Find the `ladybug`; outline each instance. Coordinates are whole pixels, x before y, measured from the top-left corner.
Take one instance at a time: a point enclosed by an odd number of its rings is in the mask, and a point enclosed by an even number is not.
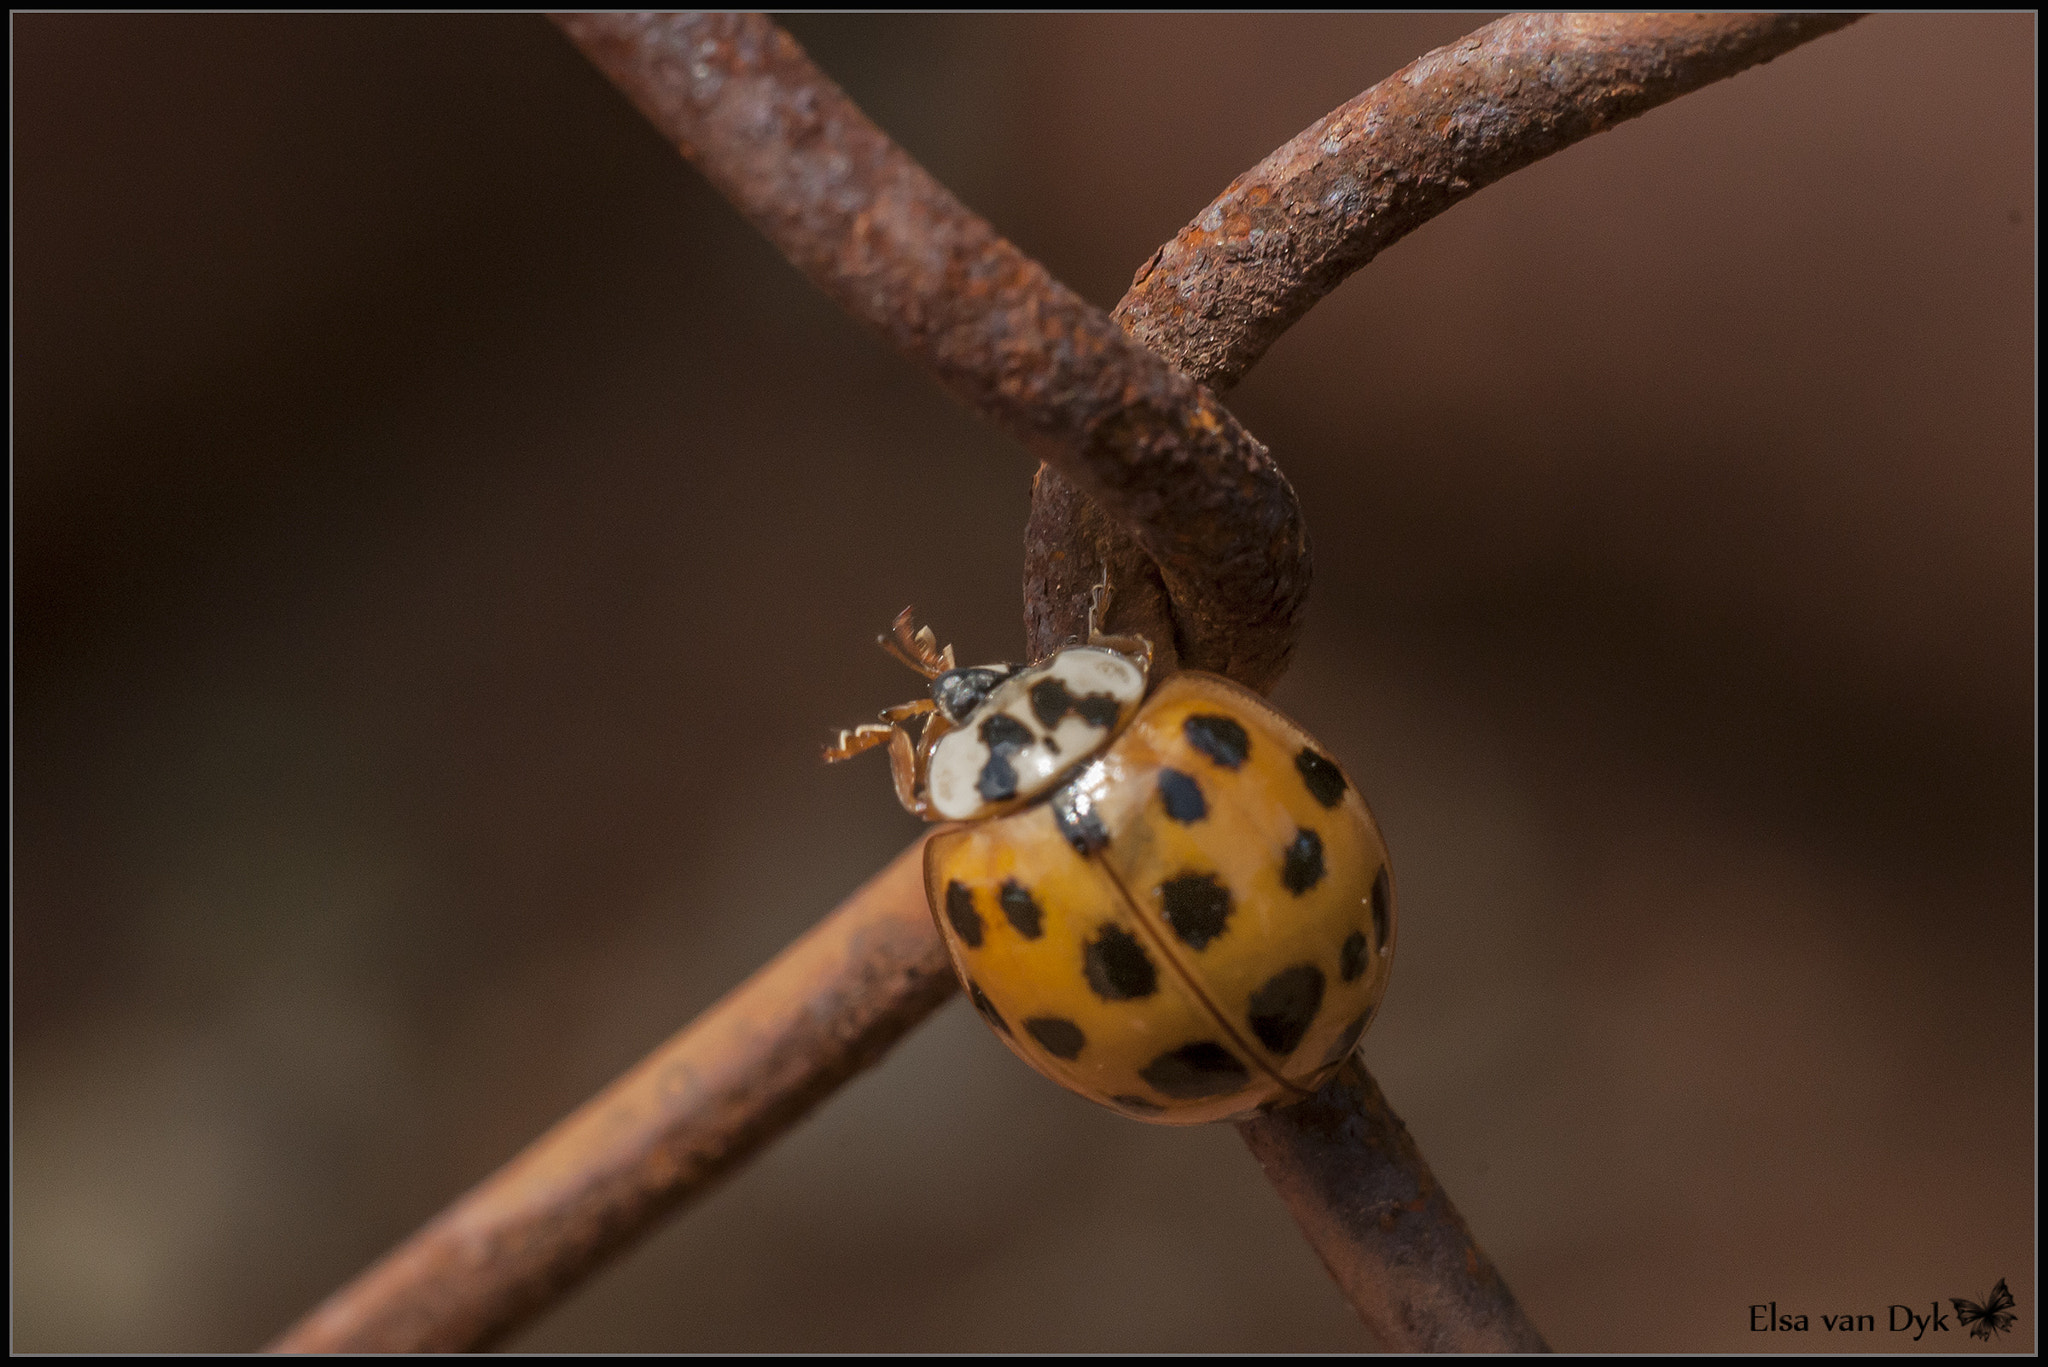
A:
[[[928,697],[882,711],[880,721],[841,732],[824,757],[834,763],[886,744],[898,799],[914,816],[954,823],[927,842],[924,874],[929,905],[968,996],[996,1034],[1029,1065],[1069,1090],[1135,1119],[1171,1125],[1244,1118],[1310,1096],[1354,1048],[1382,1000],[1391,965],[1396,922],[1387,850],[1365,802],[1327,751],[1258,695],[1220,676],[1185,670],[1153,682],[1148,641],[1100,634],[1101,587],[1090,614],[1089,639],[1036,663],[964,667],[904,610],[880,644],[931,681]]]

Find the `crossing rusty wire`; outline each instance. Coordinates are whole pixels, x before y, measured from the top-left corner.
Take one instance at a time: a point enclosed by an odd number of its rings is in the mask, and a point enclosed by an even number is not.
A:
[[[1220,672],[1263,691],[1280,678],[1295,642],[1310,577],[1309,542],[1293,492],[1269,453],[1217,400],[1292,322],[1379,251],[1482,186],[1607,127],[1848,24],[1853,15],[1513,15],[1426,55],[1314,124],[1243,176],[1145,264],[1112,315],[1093,309],[964,207],[860,112],[777,25],[758,15],[574,15],[556,22],[709,180],[819,287],[1042,460],[1025,543],[1025,624],[1034,656],[1083,630],[1088,592],[1107,570],[1116,589],[1112,630],[1146,633],[1165,661]],[[738,1168],[950,998],[956,983],[923,901],[917,843],[778,957],[279,1338],[279,1351],[446,1351],[484,1347],[534,1317],[660,1218]],[[1356,1057],[1313,1099],[1240,1126],[1246,1141],[1360,1317],[1390,1349],[1539,1350],[1545,1345]]]

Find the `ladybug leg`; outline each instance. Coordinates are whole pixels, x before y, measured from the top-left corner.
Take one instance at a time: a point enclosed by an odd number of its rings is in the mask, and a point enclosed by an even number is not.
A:
[[[899,803],[914,816],[927,817],[928,805],[919,794],[924,767],[905,727],[885,723],[871,723],[841,731],[836,741],[824,748],[824,760],[829,763],[844,761],[882,745],[887,745],[892,777]]]
[[[1113,650],[1138,660],[1144,672],[1149,679],[1153,658],[1153,646],[1147,638],[1135,635],[1107,635],[1100,629],[1107,618],[1111,592],[1109,570],[1105,564],[1102,579],[1091,593],[1087,645]]]
[[[840,731],[835,741],[823,747],[823,758],[826,763],[842,762],[888,742],[892,734],[900,729],[891,725],[871,723]]]
[[[907,812],[922,819],[930,819],[928,804],[920,794],[923,777],[923,767],[906,730],[898,726],[891,726],[888,740],[890,768],[898,800]]]
[[[916,752],[916,777],[919,790],[922,791],[927,780],[930,759],[936,743],[946,734],[956,728],[943,714],[938,713],[935,707],[926,722]]]
[[[920,715],[936,712],[936,703],[929,698],[921,698],[884,709],[880,715],[884,722],[899,723]]]
[[[910,745],[907,729],[899,728],[900,743],[895,737],[890,739],[890,760],[899,800],[906,810],[927,820],[938,819],[930,814],[929,802],[923,795],[926,791],[931,754],[938,740],[955,727],[929,703],[923,710],[927,713],[921,737],[914,748]],[[915,704],[905,704],[901,710],[911,709]]]
[[[900,725],[913,717],[924,716],[922,733],[910,764],[910,785],[906,790],[900,769],[895,741],[891,741],[892,776],[896,780],[899,798],[908,809],[919,815],[925,814],[922,798],[914,808],[904,793],[920,794],[924,793],[931,749],[938,737],[950,728],[934,701],[926,697],[883,710],[883,720],[898,724],[899,733],[904,735],[907,743],[907,728]]]
[[[881,722],[862,725],[841,731],[834,742],[824,748],[824,758],[827,763],[842,762],[888,742],[901,723],[918,716],[936,712],[936,703],[926,697],[887,708],[880,713]]]

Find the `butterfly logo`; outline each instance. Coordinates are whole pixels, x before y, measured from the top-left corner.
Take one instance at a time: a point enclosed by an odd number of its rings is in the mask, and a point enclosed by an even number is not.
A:
[[[1956,1313],[1959,1326],[1968,1326],[1971,1338],[1988,1340],[2010,1328],[2016,1317],[2013,1309],[2015,1301],[2002,1277],[1982,1305],[1962,1298],[1951,1298]]]

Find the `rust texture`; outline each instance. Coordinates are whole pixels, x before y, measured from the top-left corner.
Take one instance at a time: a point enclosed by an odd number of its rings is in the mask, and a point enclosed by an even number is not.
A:
[[[1240,1123],[1240,1133],[1361,1319],[1388,1349],[1434,1352],[1543,1352],[1548,1348],[1432,1173],[1412,1137],[1355,1054],[1315,1097],[1270,1115]]]
[[[925,903],[921,839],[790,947],[271,1344],[272,1352],[459,1352],[489,1345],[559,1299],[588,1273],[671,1211],[739,1167],[951,997],[958,983]]]
[[[1034,655],[1078,634],[1105,566],[1115,590],[1109,628],[1150,634],[1163,661],[1214,670],[1263,691],[1279,678],[1295,638],[1309,576],[1308,548],[1293,493],[1269,456],[1200,384],[1232,384],[1285,327],[1373,254],[1473,190],[1584,136],[1849,22],[1849,16],[1517,16],[1430,54],[1314,125],[1244,177],[1144,267],[1113,319],[1079,300],[967,210],[876,129],[773,23],[757,16],[582,15],[556,18],[577,44],[770,240],[834,298],[1042,458],[1026,545],[1026,620]],[[655,1221],[745,1162],[944,1002],[958,987],[922,894],[920,841],[789,949],[273,1343],[281,1351],[459,1350],[484,1346],[538,1313]],[[1240,1130],[1358,1313],[1390,1349],[1533,1350],[1544,1347],[1363,1066],[1354,1058],[1318,1096]]]
[[[1187,374],[1221,392],[1236,383],[1283,332],[1347,277],[1387,247],[1479,189],[1572,144],[1853,22],[1851,14],[1574,14],[1513,14],[1426,55],[1314,123],[1238,179],[1140,269],[1114,315],[1131,333]]]
[[[1158,623],[1150,629],[1188,665],[1222,673],[1264,690],[1279,678],[1294,645],[1310,576],[1308,543],[1294,493],[1265,449],[1201,386],[1176,371],[975,216],[859,111],[780,28],[760,15],[578,14],[556,20],[587,55],[766,237],[830,296],[1086,493],[1135,538],[1171,597],[1171,636]],[[1121,594],[1135,614],[1146,602],[1131,588]],[[1138,620],[1118,611],[1110,624],[1121,631]]]
[[[1314,123],[1241,177],[1143,265],[1113,314],[1117,321],[1174,367],[1220,394],[1234,385],[1291,324],[1379,252],[1479,189],[1556,151],[1855,21],[1855,14],[1607,14],[1513,14],[1426,55]],[[1094,511],[1057,465],[1039,473],[1027,541],[1026,603],[1034,655],[1072,635],[1085,620],[1088,591],[1108,564],[1119,585],[1141,553]]]

